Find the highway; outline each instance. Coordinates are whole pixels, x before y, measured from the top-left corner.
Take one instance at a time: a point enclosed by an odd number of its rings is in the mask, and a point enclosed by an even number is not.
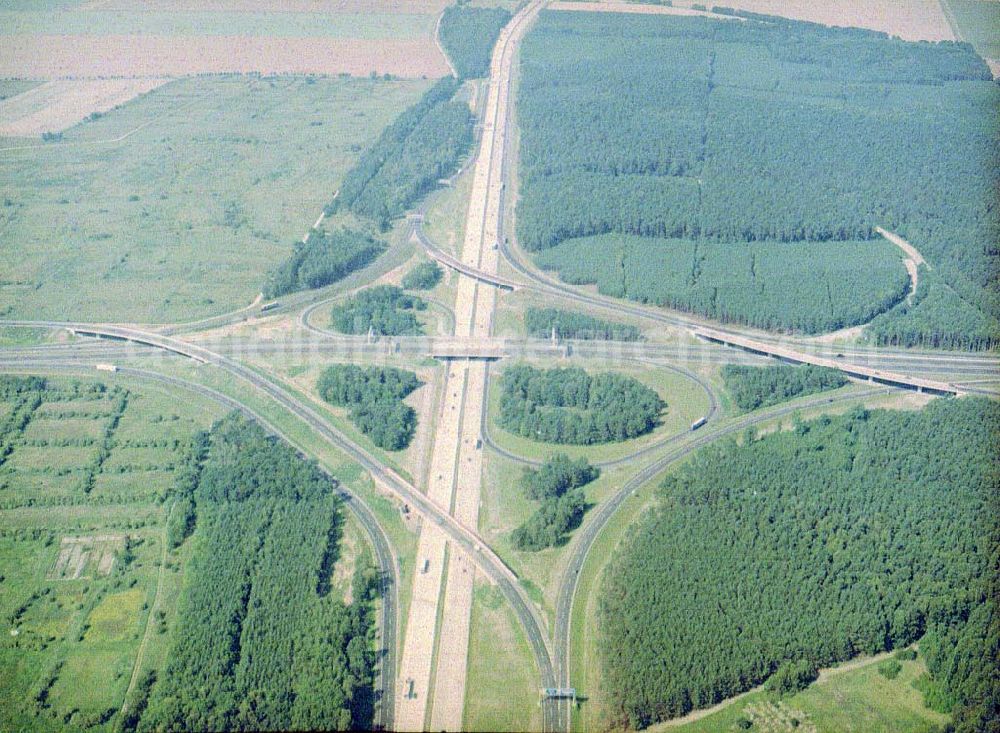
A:
[[[527,597],[516,576],[476,532],[457,521],[394,471],[384,466],[368,452],[341,433],[311,407],[263,375],[234,360],[199,346],[164,335],[122,326],[49,321],[1,321],[0,325],[21,327],[63,329],[82,334],[97,335],[151,346],[220,368],[238,378],[277,402],[302,420],[321,436],[361,465],[377,483],[386,488],[428,521],[440,527],[454,544],[462,549],[499,588],[518,617],[533,651],[543,681],[553,681],[554,675],[543,623],[537,609]],[[19,360],[16,365],[32,363]]]

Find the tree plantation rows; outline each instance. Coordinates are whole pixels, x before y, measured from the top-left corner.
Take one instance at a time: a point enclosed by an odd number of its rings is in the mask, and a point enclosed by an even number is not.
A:
[[[986,601],[995,588],[1000,464],[995,449],[1000,406],[983,399],[938,399],[920,411],[867,411],[859,407],[845,415],[798,423],[792,431],[709,447],[664,481],[658,509],[641,520],[603,577],[600,599],[603,677],[619,723],[639,728],[716,703],[763,682],[783,664],[812,668],[911,644],[926,635],[928,664],[936,684],[959,709],[958,720],[990,714],[973,709],[996,704],[997,617],[995,600]],[[961,730],[988,730],[980,721]]]
[[[280,265],[269,277],[263,291],[265,297],[272,298],[302,289],[319,288],[337,281],[354,271],[364,267],[385,251],[386,244],[360,231],[345,228],[329,233],[322,230],[311,230],[305,242],[296,244],[291,256]]]
[[[401,400],[422,385],[413,372],[391,367],[362,367],[350,364],[336,364],[325,369],[317,382],[317,390],[322,398],[330,404],[349,408],[349,417],[354,424],[379,447],[388,450],[399,450],[408,446],[416,429],[417,419],[415,411]]]
[[[362,155],[358,162],[346,175],[338,195],[326,209],[331,214],[343,208],[377,223],[382,230],[387,230],[391,220],[402,215],[414,202],[434,187],[439,179],[452,173],[472,143],[472,118],[468,104],[452,99],[460,83],[453,78],[447,77],[434,84],[418,103],[401,114]]]
[[[363,290],[333,307],[331,311],[331,326],[337,331],[347,334],[367,334],[370,328],[375,334],[386,335],[414,335],[423,333],[423,329],[414,312],[425,310],[427,306],[425,302],[419,298],[405,293],[401,288],[390,285],[378,285]]]
[[[206,730],[341,729],[370,726],[374,659],[373,648],[374,622],[370,599],[362,595],[349,605],[321,591],[339,552],[341,509],[330,479],[287,447],[266,436],[259,427],[233,416],[215,425],[194,494],[196,517],[194,547],[168,661],[149,691],[149,698],[140,702],[139,730]]]
[[[563,280],[576,284],[595,284],[601,293],[705,315],[726,323],[734,322],[767,329],[791,329],[812,333],[832,330],[867,321],[905,299],[911,284],[894,246],[882,240],[859,242],[725,243],[606,234],[569,240],[538,253],[535,260],[541,267],[557,270]]]
[[[462,3],[445,9],[440,20],[439,39],[461,79],[488,77],[492,51],[501,30],[511,18],[511,13],[503,8],[468,7]]]
[[[537,369],[527,365],[514,365],[504,370],[501,380],[501,394],[498,424],[508,431],[530,439],[560,444],[592,444],[627,440],[652,431],[658,424],[660,415],[666,406],[657,393],[633,378],[612,372],[600,373],[592,376],[580,368]]]
[[[750,411],[780,403],[793,398],[844,386],[848,381],[844,374],[834,369],[805,364],[800,366],[782,365],[759,367],[727,364],[722,367],[721,374],[726,388],[740,410]]]
[[[866,322],[901,302],[899,263],[884,246],[873,247],[863,269],[873,272],[843,290],[855,302],[836,311],[837,275],[807,262],[843,246],[858,251],[859,241],[876,245],[878,225],[909,239],[953,291],[952,297],[928,299],[920,312],[898,310],[892,339],[981,348],[990,344],[978,336],[960,344],[951,333],[953,325],[1000,312],[1000,295],[990,275],[998,270],[1000,223],[994,203],[999,93],[984,62],[964,43],[907,43],[878,33],[774,19],[739,22],[669,16],[544,11],[523,44],[518,109],[521,136],[522,198],[518,205],[518,237],[526,249],[542,253],[538,264],[561,271],[595,252],[590,236],[609,235],[598,241],[640,251],[642,259],[595,261],[586,281],[605,283],[605,292],[760,327],[813,332]],[[723,268],[691,274],[689,286],[656,282],[676,277],[675,261],[656,260],[666,240],[687,240],[682,249],[731,250],[740,284],[733,286]],[[765,283],[746,282],[745,262],[751,244],[794,271]],[[714,290],[740,302],[721,305],[710,296]],[[562,253],[545,258],[551,247]],[[728,295],[746,289],[747,297]]]

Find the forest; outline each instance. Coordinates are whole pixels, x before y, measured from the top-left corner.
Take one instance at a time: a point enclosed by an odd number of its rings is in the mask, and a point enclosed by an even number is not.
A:
[[[866,410],[858,405],[846,414],[797,423],[791,431],[723,443],[704,450],[666,479],[659,492],[659,507],[641,519],[603,575],[600,597],[602,675],[618,722],[639,728],[713,704],[759,684],[785,663],[824,666],[926,639],[928,666],[962,721],[988,715],[988,692],[995,717],[998,691],[994,674],[998,640],[995,591],[1000,487],[1000,466],[994,444],[1000,427],[1000,406],[989,400],[941,398],[918,411]]]
[[[517,233],[524,248],[538,253],[561,244],[562,255],[539,264],[563,271],[580,251],[585,259],[595,250],[590,239],[575,248],[577,238],[606,235],[600,242],[657,253],[669,247],[663,240],[686,240],[685,252],[709,245],[745,260],[750,244],[795,268],[782,282],[797,289],[797,297],[782,302],[773,281],[750,288],[728,320],[769,328],[813,331],[863,323],[900,302],[886,295],[900,280],[889,252],[879,246],[868,259],[878,270],[857,294],[855,306],[819,319],[813,301],[821,301],[828,286],[836,291],[836,276],[797,260],[821,256],[825,248],[859,249],[858,243],[878,240],[877,225],[906,237],[953,292],[896,315],[895,332],[924,344],[955,343],[951,326],[977,318],[991,327],[1000,309],[1000,291],[990,275],[1000,269],[1000,215],[993,203],[1000,94],[985,64],[966,43],[909,43],[870,31],[834,28],[774,18],[737,23],[700,18],[544,11],[523,44],[517,118],[522,135]],[[644,289],[638,283],[662,274],[638,258],[623,262],[595,263],[588,281],[607,282],[608,292],[725,319],[709,295],[718,287],[721,297],[736,289],[719,273],[696,275],[689,287],[708,291],[709,296],[690,295],[680,286]],[[990,342],[977,336],[963,345],[981,349]]]
[[[593,444],[627,440],[652,431],[657,425],[666,405],[656,392],[634,378],[612,372],[600,373],[592,376],[580,368],[537,369],[527,365],[514,365],[505,369],[501,378],[501,393],[498,425],[517,435],[545,442],[565,444]]]
[[[525,314],[525,324],[529,336],[537,338],[550,338],[554,329],[557,338],[567,339],[596,340],[635,341],[642,339],[640,329],[630,325],[602,320],[582,313],[566,311],[554,308],[541,308],[529,307]]]
[[[335,231],[311,230],[305,242],[297,243],[290,257],[284,261],[269,276],[263,290],[264,298],[273,298],[299,290],[323,287],[339,280],[351,273],[368,265],[386,250],[386,244],[360,231],[344,228]]]
[[[437,263],[430,261],[425,261],[416,265],[404,275],[401,280],[401,284],[404,289],[411,290],[431,290],[440,282],[443,276],[443,272],[441,268]]]
[[[402,113],[363,154],[353,168],[346,174],[338,194],[325,210],[331,215],[343,207],[357,215],[373,221],[384,231],[388,229],[391,221],[400,216],[417,200],[437,185],[437,181],[453,172],[471,145],[473,137],[473,120],[468,104],[452,99],[460,83],[452,77],[445,77],[433,85],[415,105]]]
[[[378,446],[387,450],[401,450],[409,445],[417,425],[416,412],[402,400],[421,385],[415,373],[392,367],[363,367],[351,364],[336,364],[325,369],[317,382],[317,390],[323,400],[333,405],[349,408],[349,419]]]
[[[446,8],[441,18],[439,30],[439,39],[461,79],[488,77],[493,48],[502,28],[511,19],[511,13],[503,8],[471,7],[460,3]]]
[[[341,505],[332,480],[288,447],[267,436],[260,428],[234,415],[214,425],[194,495],[196,515],[195,543],[167,663],[156,677],[137,727],[141,730],[194,730],[343,729],[371,726],[375,623],[371,597],[359,596],[349,605],[320,591],[340,548]]]
[[[1000,322],[965,301],[935,273],[922,265],[919,270],[917,289],[912,303],[904,301],[891,310],[876,317],[866,329],[866,338],[880,346],[925,347],[978,350],[995,349],[1000,345]]]
[[[525,469],[522,475],[520,485],[527,499],[540,502],[540,507],[527,521],[512,532],[511,541],[515,549],[523,551],[536,551],[562,544],[570,532],[578,527],[587,508],[587,504],[582,487],[596,479],[601,473],[584,458],[574,461],[564,454],[553,454],[537,469]]]
[[[722,367],[721,373],[726,389],[740,410],[749,411],[781,403],[793,398],[841,387],[849,382],[841,372],[834,369],[807,364],[795,366],[791,365],[778,365],[761,367],[727,364]]]
[[[365,289],[337,304],[331,309],[331,326],[340,333],[361,335],[369,333],[370,328],[374,334],[394,336],[399,335],[415,335],[423,333],[423,329],[414,312],[426,310],[427,304],[419,298],[405,293],[401,288],[391,285],[378,285]]]
[[[600,293],[708,316],[724,323],[740,323],[763,329],[790,330],[814,333],[838,329],[866,321],[904,300],[910,288],[910,279],[892,244],[884,241],[826,243],[803,242],[785,243],[761,242],[732,244],[608,234],[565,241],[536,255],[540,267],[557,270],[564,281],[575,284],[596,284]]]

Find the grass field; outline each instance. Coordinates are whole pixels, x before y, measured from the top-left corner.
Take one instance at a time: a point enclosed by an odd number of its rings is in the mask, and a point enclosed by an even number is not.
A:
[[[342,79],[208,77],[176,81],[105,115],[67,131],[59,143],[0,142],[6,149],[0,162],[0,238],[9,264],[0,283],[0,314],[9,317],[145,322],[188,321],[242,307],[254,300],[266,276],[310,226],[364,146],[431,83]]]
[[[982,56],[993,59],[1000,59],[1000,4],[993,0],[942,0],[945,7],[950,10],[955,21],[962,39],[971,43]]]
[[[498,588],[479,580],[474,591],[469,646],[468,671],[463,729],[470,731],[523,731],[540,729],[541,721],[538,693],[538,677],[530,647],[513,613],[507,605]]]
[[[913,661],[903,661],[901,673],[893,680],[888,680],[878,672],[878,659],[848,663],[842,667],[824,670],[819,680],[803,691],[785,699],[776,700],[763,691],[751,693],[700,720],[681,725],[666,724],[652,727],[651,731],[677,731],[685,733],[711,733],[737,730],[737,720],[745,718],[754,722],[751,730],[772,733],[796,730],[813,733],[840,733],[844,731],[864,731],[868,733],[934,733],[941,730],[949,718],[926,707],[921,694],[911,683],[927,669],[920,657]]]
[[[161,566],[164,548],[163,527],[169,505],[160,502],[173,485],[171,472],[161,470],[153,480],[144,468],[134,468],[136,450],[146,462],[172,466],[179,453],[170,436],[188,436],[223,413],[211,405],[177,398],[152,386],[141,391],[109,385],[103,392],[93,389],[94,381],[51,378],[36,409],[12,396],[6,399],[1,414],[27,409],[31,417],[23,431],[8,426],[2,440],[14,448],[0,470],[0,610],[7,622],[0,638],[0,728],[7,730],[50,730],[85,727],[110,721],[121,707],[162,576],[180,575],[181,563],[173,558],[170,570]],[[163,612],[161,637],[169,628],[174,604],[163,597],[156,607]],[[102,443],[109,452],[103,462],[95,455]],[[120,434],[112,423],[117,414],[125,432]],[[74,440],[88,445],[63,445]]]

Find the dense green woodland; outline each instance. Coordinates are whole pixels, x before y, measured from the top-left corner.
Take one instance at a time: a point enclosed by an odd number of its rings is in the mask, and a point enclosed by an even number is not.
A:
[[[331,311],[331,326],[337,331],[347,334],[367,334],[371,328],[374,333],[382,335],[413,335],[423,333],[423,329],[414,312],[427,309],[426,303],[419,298],[405,293],[401,288],[390,285],[378,285],[361,291],[334,306]]]
[[[425,261],[416,265],[404,275],[401,280],[401,284],[404,289],[431,290],[442,280],[443,272],[441,268],[437,263],[430,261]]]
[[[619,722],[641,727],[712,704],[761,683],[785,661],[822,666],[925,639],[924,653],[935,682],[955,705],[957,718],[962,731],[995,730],[981,722],[985,716],[996,726],[998,696],[996,579],[1000,515],[1000,460],[995,447],[1000,428],[1000,404],[982,399],[938,399],[920,411],[867,411],[859,407],[845,415],[796,424],[795,430],[709,447],[663,482],[659,507],[639,522],[602,578],[601,600],[603,680]]]
[[[461,79],[488,77],[492,51],[502,28],[511,19],[511,13],[503,8],[467,7],[463,3],[446,8],[441,18],[438,34],[440,41]]]
[[[574,461],[564,454],[551,455],[538,469],[525,469],[521,478],[521,488],[528,499],[541,502],[541,506],[525,523],[514,530],[511,537],[512,544],[516,549],[524,551],[536,551],[562,544],[567,539],[568,533],[578,527],[587,508],[586,500],[581,487],[595,480],[601,473],[584,458]]]
[[[995,203],[1000,94],[985,64],[966,43],[908,43],[867,30],[839,29],[775,18],[742,22],[668,16],[544,11],[522,45],[518,116],[522,139],[517,234],[526,249],[543,253],[538,262],[575,282],[597,282],[603,292],[757,326],[815,332],[862,323],[904,301],[903,272],[897,256],[881,243],[874,228],[879,225],[909,239],[940,276],[938,292],[919,309],[897,310],[892,338],[931,345],[937,342],[980,348],[992,343],[978,336],[959,345],[952,326],[1000,313],[995,273],[1000,270],[1000,222]],[[858,272],[847,286],[839,279],[848,269]],[[624,253],[599,262],[601,249]],[[752,259],[771,268],[754,273]],[[736,263],[729,275],[727,249]]]
[[[391,220],[404,214],[411,205],[435,186],[438,180],[454,171],[461,157],[467,153],[473,138],[473,120],[467,103],[452,100],[460,82],[447,76],[433,85],[417,104],[403,112],[380,136],[346,175],[338,194],[326,210],[331,214],[343,207],[360,216],[374,221],[384,230],[388,229]]]
[[[415,410],[401,401],[421,385],[415,373],[392,367],[363,367],[351,364],[336,364],[325,369],[318,380],[317,389],[322,399],[331,404],[350,408],[349,417],[356,426],[378,446],[387,450],[399,450],[407,447],[412,439],[417,423]]]
[[[904,300],[910,288],[909,278],[892,245],[885,241],[817,243],[724,243],[606,234],[565,241],[536,255],[538,265],[557,270],[565,281],[576,284],[595,283],[601,293],[703,314],[725,323],[736,322],[767,329],[794,329],[812,333],[841,328],[865,321]]]
[[[537,369],[527,365],[514,365],[505,369],[501,379],[501,394],[498,424],[508,431],[534,440],[565,444],[592,444],[627,440],[652,431],[659,423],[659,418],[666,406],[657,393],[634,378],[611,372],[600,373],[592,376],[580,368]]]
[[[781,365],[759,367],[727,364],[722,367],[721,373],[726,389],[741,410],[749,411],[777,404],[796,397],[841,387],[849,382],[843,373],[834,369],[805,364],[797,366]]]
[[[272,298],[302,289],[319,288],[337,281],[354,271],[365,267],[386,250],[386,244],[362,232],[345,228],[329,233],[322,230],[311,230],[305,242],[296,244],[291,256],[279,265],[270,275],[263,291],[265,297]]]
[[[316,467],[236,415],[214,426],[193,496],[196,508],[194,547],[167,664],[154,679],[146,679],[140,688],[150,695],[139,703],[141,718],[127,721],[141,730],[209,730],[342,729],[371,726],[374,625],[371,578],[361,578],[351,606],[327,594],[328,579],[338,555],[342,517],[333,482]]]
[[[635,341],[641,339],[641,332],[635,326],[602,320],[585,314],[552,308],[541,308],[529,307],[525,314],[525,322],[528,335],[537,338],[550,338],[554,330],[557,338],[589,340]]]

